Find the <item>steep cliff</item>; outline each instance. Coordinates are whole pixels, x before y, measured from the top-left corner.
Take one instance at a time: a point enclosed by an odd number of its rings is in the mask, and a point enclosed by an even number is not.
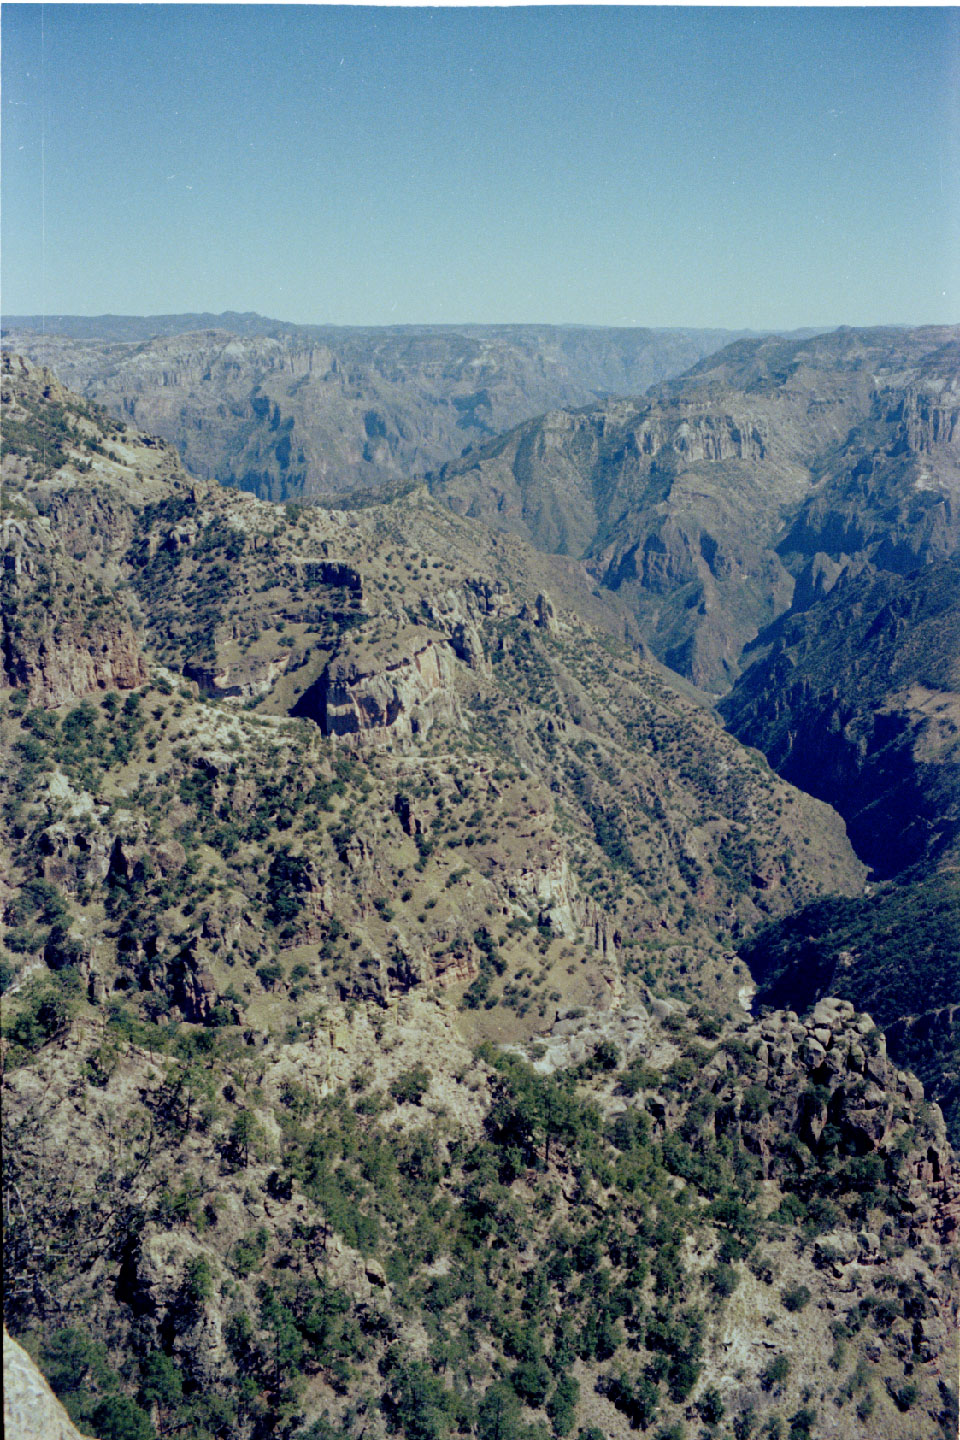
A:
[[[735,343],[656,391],[648,401],[611,402],[578,412],[553,412],[444,467],[432,481],[435,493],[458,511],[523,535],[542,548],[581,556],[601,584],[619,591],[635,612],[643,639],[673,668],[709,689],[725,689],[738,674],[744,645],[790,606],[795,585],[809,588],[815,563],[823,584],[824,562],[838,567],[865,560],[898,572],[952,553],[957,544],[958,418],[960,411],[956,331],[936,327],[917,331],[843,332],[802,341],[771,339]]]
[[[777,623],[751,647],[761,653],[719,707],[734,735],[762,750],[779,773],[811,793],[830,800],[843,813],[858,853],[884,878],[920,861],[938,863],[956,855],[960,832],[960,565],[955,558],[927,564],[903,576],[868,569],[843,575],[819,602]]]
[[[62,317],[58,336],[46,322],[41,335],[7,320],[5,344],[55,370],[65,383],[107,407],[113,413],[177,444],[192,474],[251,490],[264,498],[295,500],[405,483],[476,443],[552,406],[581,404],[603,393],[639,393],[657,380],[680,372],[733,337],[729,331],[599,329],[535,326],[404,327],[358,330],[284,325],[242,316],[198,317],[158,317],[155,330],[141,323],[136,340],[110,338],[118,333],[105,317],[99,331]]]

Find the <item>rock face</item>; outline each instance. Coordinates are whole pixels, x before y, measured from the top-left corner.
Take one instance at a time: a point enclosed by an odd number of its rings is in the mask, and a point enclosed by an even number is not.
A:
[[[407,482],[480,441],[552,406],[584,404],[602,393],[639,393],[660,379],[677,374],[733,337],[734,332],[569,329],[539,326],[420,327],[362,330],[297,327],[241,316],[224,316],[218,329],[210,330],[210,317],[159,317],[155,331],[142,324],[133,343],[129,324],[115,331],[104,321],[99,338],[62,316],[62,335],[32,334],[8,320],[7,344],[55,369],[65,383],[104,404],[111,412],[175,443],[193,474],[252,490],[266,499],[298,499]]]
[[[82,1440],[81,1435],[28,1354],[3,1328],[3,1400],[4,1434],[7,1440]]]
[[[434,492],[459,512],[522,535],[542,548],[581,557],[600,584],[621,592],[634,609],[644,639],[664,662],[707,689],[722,690],[738,675],[744,645],[790,606],[795,584],[807,595],[806,569],[816,560],[821,588],[854,560],[901,572],[952,553],[958,541],[960,370],[956,329],[934,328],[909,332],[840,332],[803,341],[772,339],[736,343],[660,388],[646,401],[611,401],[577,412],[552,412],[448,464],[433,478]]]
[[[456,660],[448,643],[431,640],[379,669],[363,671],[347,651],[325,670],[317,683],[301,696],[293,713],[315,719],[325,736],[374,736],[388,730],[396,739],[425,733],[438,717],[455,722],[458,716],[454,676]]]
[[[753,1117],[741,1107],[740,1128],[744,1143],[762,1159],[766,1178],[776,1174],[777,1161],[770,1142],[775,1132],[780,1147],[784,1133],[795,1135],[815,1156],[837,1147],[857,1156],[874,1156],[898,1169],[904,1191],[904,1221],[909,1243],[918,1249],[926,1240],[951,1244],[960,1230],[960,1185],[939,1109],[931,1107],[930,1128],[921,1145],[902,1158],[892,1147],[892,1139],[905,1099],[915,1105],[923,1100],[923,1087],[914,1077],[900,1072],[887,1056],[885,1039],[868,1015],[857,1015],[851,1003],[825,996],[802,1023],[790,1012],[776,1012],[746,1029],[741,1038],[755,1058],[754,1081],[772,1101],[765,1117]],[[722,1107],[725,1093],[723,1075],[719,1073],[712,1085]]]
[[[960,1004],[960,885],[949,866],[918,880],[916,866],[911,875],[857,898],[828,897],[746,939],[738,949],[757,983],[756,1003],[802,1011],[828,995],[839,997],[872,1014],[887,1036],[892,1056],[924,1082],[927,1096],[942,1108],[954,1144],[960,1135]]]
[[[147,678],[134,619],[115,593],[118,560],[131,535],[131,504],[166,493],[179,481],[179,468],[168,455],[114,427],[104,414],[65,391],[48,371],[35,369],[21,358],[4,354],[0,395],[4,440],[4,478],[8,501],[3,518],[2,631],[2,685],[25,691],[31,704],[52,708],[100,691],[132,689]],[[102,479],[119,475],[129,482],[122,503],[101,489]],[[36,499],[28,504],[11,496],[29,484]],[[103,442],[117,444],[111,458]]]
[[[61,555],[53,557],[49,540],[41,526],[16,519],[4,523],[3,628],[3,678],[6,686],[24,690],[31,704],[50,708],[103,690],[133,688],[145,682],[146,674],[136,633],[129,616],[111,599],[98,592],[88,575]]]
[[[780,622],[757,640],[758,658],[719,706],[730,728],[741,740],[764,751],[773,766],[790,781],[834,804],[843,813],[858,853],[884,878],[920,861],[940,863],[956,852],[960,839],[960,562],[956,558],[927,564],[903,576],[868,569],[857,575],[845,575],[814,605]]]

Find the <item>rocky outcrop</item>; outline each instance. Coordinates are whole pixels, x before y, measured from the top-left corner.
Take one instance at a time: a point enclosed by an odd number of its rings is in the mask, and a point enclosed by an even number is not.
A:
[[[58,550],[46,522],[26,513],[3,524],[2,626],[3,685],[26,691],[32,705],[55,707],[100,691],[130,689],[145,683],[146,673],[133,623],[114,596],[108,595],[88,574]]]
[[[29,1355],[3,1328],[3,1412],[5,1440],[84,1440]]]
[[[483,619],[503,612],[508,593],[503,585],[478,580],[461,587],[421,597],[421,611],[428,622],[446,635],[455,656],[470,669],[488,675],[490,668],[482,635]]]
[[[324,735],[374,738],[388,731],[396,739],[425,734],[437,719],[456,721],[460,718],[455,686],[455,657],[450,643],[433,638],[417,646],[417,637],[407,645],[407,653],[376,669],[365,659],[353,659],[348,652],[326,668],[319,681],[309,688],[297,703],[292,713],[315,719]]]
[[[672,434],[670,443],[673,450],[688,460],[716,463],[731,459],[763,461],[767,453],[761,424],[750,418],[741,418],[728,414],[695,416],[681,421]]]
[[[890,407],[888,418],[898,424],[899,429],[896,443],[912,453],[919,455],[929,452],[941,445],[955,445],[960,443],[960,400],[957,393],[959,386],[941,388],[909,386],[903,396]]]
[[[885,1039],[868,1015],[857,1014],[851,1003],[826,996],[803,1021],[792,1011],[776,1011],[744,1028],[739,1039],[754,1061],[748,1076],[765,1098],[762,1104],[750,1095],[743,1099],[731,1082],[733,1069],[729,1056],[721,1049],[706,1066],[705,1077],[718,1102],[713,1125],[737,1124],[744,1144],[760,1158],[765,1178],[775,1178],[783,1165],[793,1163],[786,1137],[793,1136],[815,1156],[875,1157],[897,1181],[905,1238],[917,1248],[928,1241],[951,1244],[960,1230],[960,1178],[956,1172],[940,1109],[930,1105],[925,1123],[904,1150],[903,1113],[924,1101],[923,1086],[910,1074],[899,1071],[887,1056]]]
[[[223,1317],[211,1284],[208,1296],[193,1278],[197,1266],[210,1265],[205,1248],[189,1234],[171,1232],[147,1225],[125,1257],[119,1283],[121,1292],[145,1332],[152,1335],[153,1343],[171,1352],[194,1385],[210,1384],[221,1373],[228,1355],[223,1336]]]
[[[130,625],[118,617],[115,626],[95,637],[85,634],[82,624],[23,645],[13,641],[4,647],[4,671],[7,682],[12,688],[25,690],[32,705],[53,708],[108,690],[128,690],[144,684],[147,678],[136,635]]]
[[[196,684],[201,694],[214,699],[238,701],[247,701],[268,693],[277,679],[290,667],[291,654],[287,652],[276,658],[252,657],[233,664],[207,664],[197,661],[187,661],[181,670],[184,678]]]

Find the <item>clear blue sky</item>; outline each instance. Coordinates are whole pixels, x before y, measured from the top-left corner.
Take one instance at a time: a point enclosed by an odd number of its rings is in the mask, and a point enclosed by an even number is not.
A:
[[[5,313],[149,313],[235,309],[311,323],[508,322],[755,327],[956,321],[960,318],[960,13],[957,9],[409,8],[5,4],[3,8],[3,306]]]

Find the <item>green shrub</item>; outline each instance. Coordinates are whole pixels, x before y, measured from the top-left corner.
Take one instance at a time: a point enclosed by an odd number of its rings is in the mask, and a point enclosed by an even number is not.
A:
[[[419,1105],[429,1089],[432,1079],[432,1073],[425,1067],[418,1064],[400,1075],[390,1084],[390,1093],[399,1104],[407,1103]]]
[[[100,1440],[154,1440],[155,1432],[147,1414],[127,1395],[112,1395],[104,1398],[92,1412],[91,1421]]]
[[[697,1409],[706,1423],[711,1425],[718,1424],[724,1418],[725,1410],[721,1396],[715,1388],[707,1388],[697,1403]]]
[[[760,1378],[761,1385],[764,1390],[769,1391],[782,1385],[786,1380],[790,1372],[790,1362],[787,1356],[781,1353],[771,1359],[761,1373]]]

